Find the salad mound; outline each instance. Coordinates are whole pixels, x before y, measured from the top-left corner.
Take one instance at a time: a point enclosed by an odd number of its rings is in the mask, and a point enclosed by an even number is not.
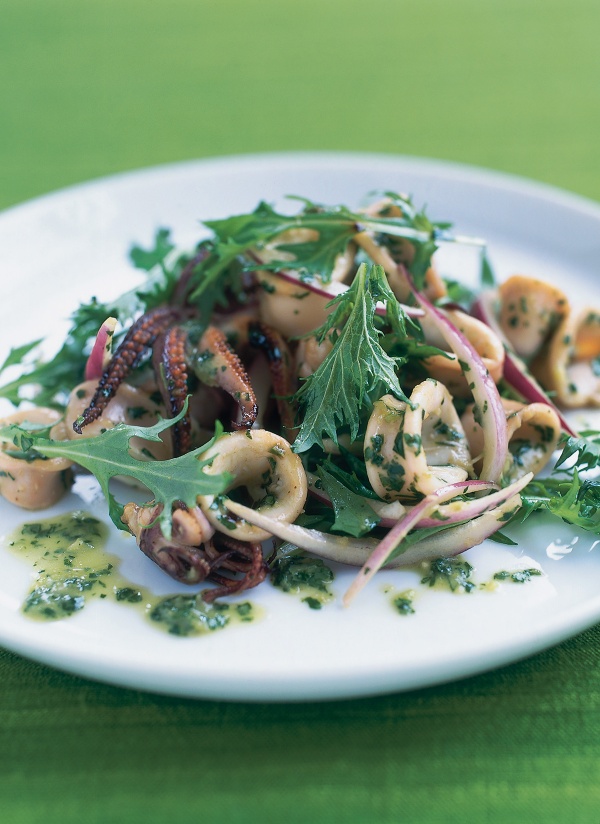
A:
[[[483,241],[456,236],[447,222],[433,222],[405,196],[390,192],[363,210],[325,206],[302,198],[296,214],[281,214],[263,202],[251,213],[204,223],[210,235],[188,254],[177,253],[165,228],[157,232],[153,249],[132,248],[131,260],[147,274],[141,286],[104,305],[93,299],[76,310],[65,343],[51,360],[35,360],[40,340],[11,350],[0,372],[17,367],[21,373],[0,390],[19,409],[0,423],[0,493],[14,504],[37,510],[52,505],[69,486],[73,470],[93,472],[106,496],[112,522],[133,535],[140,549],[174,579],[191,584],[210,579],[217,586],[202,595],[207,601],[259,585],[270,571],[263,544],[270,537],[326,558],[361,567],[344,600],[348,604],[379,569],[456,555],[490,537],[505,541],[500,529],[541,509],[598,534],[599,483],[588,472],[600,462],[600,432],[575,432],[558,409],[600,404],[600,310],[576,314],[559,288],[519,274],[496,286]],[[477,294],[437,272],[434,251],[445,243],[469,243],[480,250],[481,287]],[[115,476],[149,491],[146,504],[118,501],[108,485]]]

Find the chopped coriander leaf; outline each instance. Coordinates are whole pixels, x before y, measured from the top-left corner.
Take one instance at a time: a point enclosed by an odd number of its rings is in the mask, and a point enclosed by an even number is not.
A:
[[[276,557],[271,566],[271,580],[274,585],[286,592],[299,592],[305,589],[312,589],[325,594],[329,593],[328,586],[334,579],[333,571],[320,559],[314,558],[296,550]]]
[[[541,576],[542,574],[541,570],[534,568],[527,569],[519,570],[513,572],[505,571],[499,571],[493,575],[493,579],[503,581],[510,581],[514,583],[525,583],[531,580],[532,577],[537,576]]]

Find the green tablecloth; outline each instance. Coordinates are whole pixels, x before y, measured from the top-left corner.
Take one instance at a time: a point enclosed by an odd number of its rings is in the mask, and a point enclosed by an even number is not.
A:
[[[463,161],[534,177],[600,199],[600,165],[598,161],[600,4],[595,0],[419,0],[306,0],[302,5],[273,0],[171,0],[163,3],[140,0],[1,0],[0,11],[0,207],[70,183],[119,170],[187,158],[229,153],[298,149],[345,149],[407,153]],[[182,700],[96,684],[27,661],[7,652],[0,655],[0,814],[6,822],[289,822],[600,822],[600,626],[535,658],[460,683],[398,695],[337,703],[271,706]]]

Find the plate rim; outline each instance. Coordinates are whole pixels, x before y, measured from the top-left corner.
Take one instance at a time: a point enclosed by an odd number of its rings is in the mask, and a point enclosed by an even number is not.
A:
[[[486,182],[495,187],[513,191],[517,190],[524,195],[553,200],[569,208],[579,210],[600,219],[600,201],[553,184],[514,173],[456,161],[417,155],[355,151],[310,150],[246,153],[238,153],[200,158],[193,158],[124,170],[76,182],[13,204],[0,210],[1,219],[50,200],[76,194],[95,187],[123,183],[138,178],[177,172],[196,167],[216,169],[232,165],[247,166],[294,163],[304,167],[316,163],[329,166],[338,160],[342,164],[358,165],[368,162],[383,165],[390,163],[403,163],[414,168],[433,168],[447,180],[457,178],[474,182]]]

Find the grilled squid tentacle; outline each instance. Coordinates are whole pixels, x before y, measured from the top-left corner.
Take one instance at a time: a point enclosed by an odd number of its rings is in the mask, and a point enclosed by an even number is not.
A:
[[[180,310],[169,307],[159,307],[142,315],[130,328],[101,377],[93,396],[83,413],[73,424],[73,430],[80,435],[83,428],[97,419],[102,413],[123,381],[139,363],[146,349],[152,346],[159,334],[167,328],[180,317]]]
[[[543,403],[525,404],[502,398],[502,405],[506,413],[509,443],[507,459],[502,480],[513,482],[531,472],[535,475],[545,467],[558,445],[561,433],[561,424],[558,416],[552,407]],[[474,408],[471,404],[465,411],[461,419],[476,466],[481,463],[480,457],[483,450],[483,435],[481,427],[474,417]]]
[[[216,599],[228,595],[235,594],[255,586],[264,581],[268,573],[268,567],[264,559],[261,542],[243,542],[229,536],[219,534],[206,548],[207,557],[215,562],[215,567],[211,575],[211,580],[220,585],[216,589],[205,591],[202,599],[210,603]],[[218,559],[218,570],[225,570],[244,577],[234,578],[216,572]]]
[[[160,416],[164,416],[164,409],[155,403],[148,393],[140,388],[123,381],[117,389],[110,404],[103,411],[81,434],[76,434],[73,427],[67,427],[66,436],[71,439],[94,437],[100,434],[105,430],[114,428],[119,423],[142,426],[150,426],[157,422]],[[172,450],[167,430],[160,442],[150,441],[137,437],[132,438],[130,442],[130,453],[139,460],[155,459],[164,460],[172,457]],[[70,394],[65,417],[68,422],[76,420],[83,414],[95,392],[97,381],[86,381],[74,388]]]
[[[284,430],[291,440],[295,434],[295,409],[289,400],[296,390],[296,383],[291,354],[286,342],[278,331],[258,321],[248,323],[248,339],[251,346],[264,352],[267,358],[275,400],[280,420]]]
[[[268,572],[268,568],[264,560],[260,543],[246,543],[224,535],[216,536],[214,529],[198,506],[191,509],[180,503],[172,512],[172,535],[168,540],[163,534],[157,520],[163,505],[153,503],[145,506],[129,503],[124,508],[122,519],[136,539],[141,551],[164,571],[179,582],[192,585],[208,580],[218,584],[217,588],[204,591],[201,596],[207,602],[254,587],[264,580]]]
[[[415,387],[410,397],[411,406],[387,394],[376,402],[367,426],[365,437],[365,461],[369,480],[375,492],[385,501],[393,501],[431,493],[445,485],[465,480],[472,474],[472,464],[464,431],[448,390],[436,380],[428,379]]]
[[[230,473],[233,478],[224,492],[244,488],[258,510],[268,512],[271,519],[292,523],[302,511],[307,497],[307,481],[300,457],[291,451],[290,445],[285,439],[266,430],[257,429],[223,435],[208,449],[203,453],[203,460],[211,460],[211,465],[203,470],[208,474]],[[219,499],[211,495],[198,497],[198,502],[207,518],[216,530],[242,541],[259,542],[270,538],[271,534],[242,520],[234,520]]]
[[[170,539],[166,539],[157,520],[163,505],[140,506],[129,502],[124,508],[122,519],[136,539],[139,547],[145,554],[174,579],[187,584],[195,584],[207,579],[211,573],[213,564],[206,557],[203,546],[214,535],[214,530],[197,506],[192,510],[182,507],[174,510],[172,517],[172,534]]]
[[[256,419],[258,410],[256,397],[246,370],[237,355],[230,346],[224,332],[213,326],[209,326],[201,337],[195,354],[192,358],[192,368],[201,382],[208,386],[219,387],[228,393],[239,405],[241,416],[239,421],[232,425],[237,429],[250,428]]]
[[[176,417],[183,409],[188,392],[188,372],[186,360],[186,352],[187,334],[182,327],[175,326],[167,331],[160,334],[156,340],[153,349],[153,367],[164,404],[170,417]],[[191,426],[189,413],[171,428],[173,449],[173,456],[183,455],[191,450]]]

